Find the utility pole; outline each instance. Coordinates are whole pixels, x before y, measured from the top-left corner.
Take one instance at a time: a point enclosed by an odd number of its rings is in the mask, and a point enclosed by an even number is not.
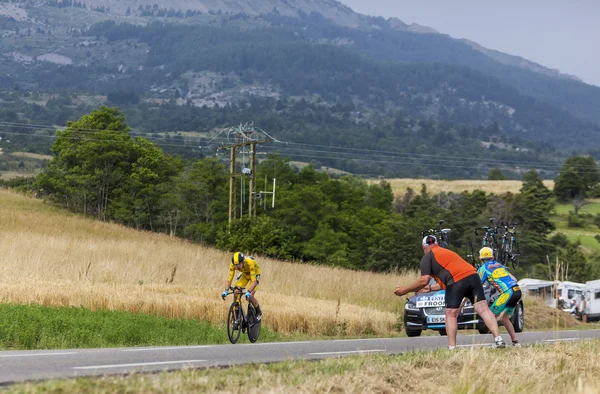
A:
[[[236,142],[222,147],[222,149],[230,149],[230,162],[229,171],[230,175],[229,202],[229,223],[236,219],[236,178],[246,176],[249,178],[248,217],[256,216],[256,183],[255,179],[256,171],[256,146],[270,141],[267,139],[255,139],[256,132],[252,125],[241,125],[238,127],[230,129],[230,133],[234,133],[237,141]],[[250,162],[249,168],[242,168],[241,172],[237,172],[236,157],[239,149],[244,149],[250,147]]]
[[[255,180],[256,168],[255,169],[256,163],[256,143],[251,144],[250,165],[251,174],[249,178],[249,204],[248,213],[249,217],[256,216],[256,184]]]
[[[236,212],[235,213],[236,206],[236,177],[235,173],[236,165],[236,147],[230,147],[230,182],[229,205],[229,222],[230,224],[234,218],[235,220]]]

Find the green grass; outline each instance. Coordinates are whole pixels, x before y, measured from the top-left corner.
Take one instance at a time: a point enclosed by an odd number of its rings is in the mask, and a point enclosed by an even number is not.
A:
[[[583,206],[579,212],[581,214],[600,214],[600,202],[597,200],[593,200],[590,204]],[[555,207],[556,215],[567,215],[571,212],[574,212],[574,208],[572,204],[557,204]]]
[[[588,253],[600,253],[600,243],[595,238],[596,234],[600,234],[600,229],[593,222],[592,218],[587,217],[585,226],[580,228],[568,227],[568,218],[570,212],[574,212],[574,207],[570,204],[557,204],[555,207],[555,213],[552,217],[552,221],[556,226],[556,232],[560,232],[566,235],[569,241],[575,242],[579,240],[584,248]],[[591,200],[591,203],[582,207],[579,214],[583,216],[588,215],[600,215],[600,200]]]
[[[0,349],[21,350],[46,349],[124,347],[143,346],[169,346],[229,343],[225,327],[216,327],[205,321],[182,320],[116,311],[93,311],[79,307],[52,308],[34,305],[0,305]],[[282,336],[262,327],[259,341],[283,341]],[[247,336],[240,336],[240,343],[248,342]]]

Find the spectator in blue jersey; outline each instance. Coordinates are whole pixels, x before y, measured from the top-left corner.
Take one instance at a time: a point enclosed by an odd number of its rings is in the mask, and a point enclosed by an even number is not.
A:
[[[483,284],[487,280],[495,290],[496,289],[500,294],[493,303],[490,308],[493,313],[498,316],[507,330],[512,340],[513,346],[520,347],[513,324],[510,319],[513,313],[515,308],[521,299],[522,293],[516,279],[507,269],[504,265],[494,260],[493,251],[490,247],[483,247],[478,254],[482,264],[478,269],[478,274]]]

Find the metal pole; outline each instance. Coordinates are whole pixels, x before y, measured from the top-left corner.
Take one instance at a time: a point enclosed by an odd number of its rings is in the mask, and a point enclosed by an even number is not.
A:
[[[273,192],[272,199],[272,208],[276,207],[275,206],[275,192],[276,182],[276,178],[274,178],[273,181],[273,190],[272,194]]]
[[[230,182],[229,205],[229,225],[235,219],[236,199],[236,194],[235,171],[236,147],[232,146],[230,149]]]
[[[251,173],[249,179],[249,208],[248,212],[250,217],[256,216],[256,202],[255,197],[256,189],[255,176],[256,152],[256,145],[254,142],[251,146],[250,163],[250,167]]]

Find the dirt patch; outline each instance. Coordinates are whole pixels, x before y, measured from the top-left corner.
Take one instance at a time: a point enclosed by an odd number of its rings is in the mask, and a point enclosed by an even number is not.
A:
[[[29,19],[26,10],[22,8],[16,7],[15,5],[5,4],[0,4],[0,15],[13,18],[17,21],[25,21]]]
[[[61,55],[53,53],[49,53],[51,54],[45,54],[37,57],[38,60],[52,63],[62,65],[71,65],[73,64],[73,60],[71,58]]]

